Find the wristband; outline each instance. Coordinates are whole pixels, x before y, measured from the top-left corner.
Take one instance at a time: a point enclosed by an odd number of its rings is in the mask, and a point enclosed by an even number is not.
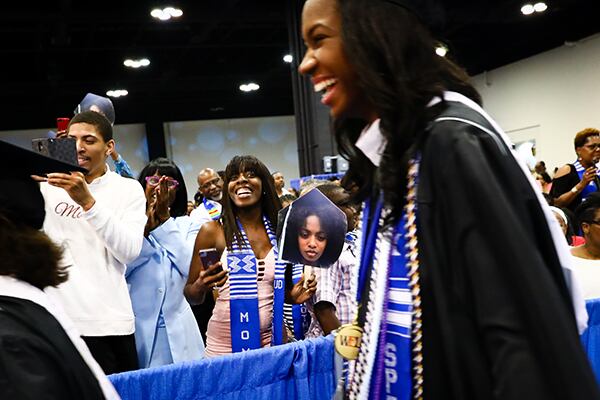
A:
[[[576,186],[574,187],[570,190],[570,191],[575,194],[577,194],[579,191]]]

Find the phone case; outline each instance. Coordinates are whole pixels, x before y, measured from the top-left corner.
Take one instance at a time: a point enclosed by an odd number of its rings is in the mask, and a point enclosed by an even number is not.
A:
[[[199,255],[202,262],[204,268],[206,268],[210,265],[214,264],[219,261],[219,255],[217,249],[213,248],[209,248],[211,249],[203,249],[199,250]]]
[[[78,165],[77,157],[76,140],[71,138],[41,138],[32,140],[32,149],[37,152],[58,160],[74,165]]]

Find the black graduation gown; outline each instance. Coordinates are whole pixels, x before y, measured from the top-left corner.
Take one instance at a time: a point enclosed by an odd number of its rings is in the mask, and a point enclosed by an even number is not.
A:
[[[438,122],[434,124],[423,144],[418,193],[419,220],[418,229],[424,322],[424,399],[465,400],[501,399],[522,400],[550,399],[571,400],[600,399],[598,387],[579,340],[571,301],[547,224],[534,191],[508,149],[488,122],[478,113],[460,103],[448,103],[449,107],[440,116],[470,119],[494,134],[490,135],[479,128],[457,120]]]
[[[72,343],[60,324],[46,309],[31,301],[0,295],[0,399],[49,399],[72,400],[105,399],[104,395],[96,378]]]

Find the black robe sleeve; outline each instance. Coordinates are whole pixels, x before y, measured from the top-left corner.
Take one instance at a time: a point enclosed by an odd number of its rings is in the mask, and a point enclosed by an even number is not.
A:
[[[531,186],[504,144],[496,137],[463,122],[449,121],[440,123],[434,128],[423,149],[419,194],[420,242],[424,311],[425,397],[431,399],[600,399],[597,385],[579,341],[570,300],[556,252],[540,206]]]
[[[30,301],[0,295],[0,399],[20,399],[97,400],[105,398],[98,381],[57,320],[42,307]]]
[[[50,352],[46,344],[18,330],[14,330],[13,335],[5,333],[0,338],[0,398],[5,399],[68,399],[72,398],[69,388],[69,383],[62,373],[61,369],[57,367],[57,361]]]

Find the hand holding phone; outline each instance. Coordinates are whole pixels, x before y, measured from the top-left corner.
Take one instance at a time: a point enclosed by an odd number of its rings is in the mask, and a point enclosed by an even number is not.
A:
[[[66,137],[68,125],[69,125],[70,119],[68,118],[57,118],[57,137]]]
[[[219,262],[220,257],[218,252],[216,248],[209,248],[205,249],[199,249],[199,256],[201,260],[204,270],[208,270],[210,266],[211,266]],[[221,265],[212,271],[211,275],[215,275],[224,270]]]

